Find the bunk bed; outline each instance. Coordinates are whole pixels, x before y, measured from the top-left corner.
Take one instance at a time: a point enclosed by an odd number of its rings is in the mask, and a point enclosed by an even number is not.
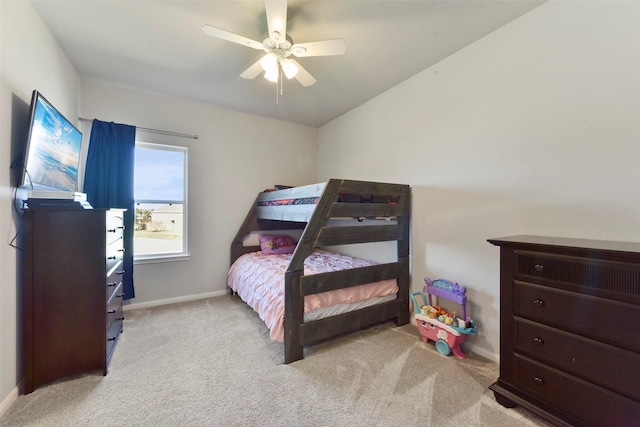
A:
[[[258,195],[231,244],[230,257],[232,269],[237,261],[261,250],[261,245],[244,244],[252,234],[278,233],[287,230],[297,230],[301,233],[284,270],[284,364],[303,359],[303,346],[383,322],[393,320],[399,326],[409,323],[409,250],[411,194],[409,185],[347,180],[331,179],[323,183],[263,192]],[[366,263],[354,268],[305,275],[305,261],[317,253],[324,254],[327,246],[396,241],[396,261],[380,264]],[[336,292],[392,279],[398,287],[392,298],[382,298],[373,305],[313,320],[305,320],[305,298],[329,292]],[[230,293],[235,293],[230,285]]]

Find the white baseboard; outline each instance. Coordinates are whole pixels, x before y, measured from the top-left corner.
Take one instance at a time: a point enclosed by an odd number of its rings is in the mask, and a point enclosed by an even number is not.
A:
[[[159,306],[176,303],[192,301],[213,297],[223,296],[227,294],[226,290],[220,290],[222,291],[217,291],[200,294],[190,295],[172,298],[157,300],[145,302],[125,304],[123,308],[125,311]]]
[[[18,387],[14,387],[14,388],[9,394],[0,404],[0,419],[5,413],[17,399],[18,397]]]
[[[470,345],[466,348],[470,351],[480,356],[492,361],[496,363],[499,363],[500,359],[499,354],[490,351],[480,347],[478,346]]]

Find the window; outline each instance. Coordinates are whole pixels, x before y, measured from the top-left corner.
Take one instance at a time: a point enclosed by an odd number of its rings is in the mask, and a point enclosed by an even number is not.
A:
[[[134,194],[136,206],[135,212],[136,216],[134,235],[134,259],[138,261],[174,258],[187,255],[187,148],[174,146],[147,143],[137,141],[135,151],[135,175]]]

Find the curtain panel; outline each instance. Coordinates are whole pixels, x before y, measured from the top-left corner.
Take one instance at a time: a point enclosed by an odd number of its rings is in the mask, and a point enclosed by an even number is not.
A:
[[[133,282],[133,234],[135,223],[134,181],[135,138],[136,126],[101,121],[94,118],[92,126],[85,170],[85,175],[83,191],[92,207],[109,209],[114,208],[126,209],[124,216],[124,269],[125,273],[123,279],[124,299],[130,299],[136,297]]]

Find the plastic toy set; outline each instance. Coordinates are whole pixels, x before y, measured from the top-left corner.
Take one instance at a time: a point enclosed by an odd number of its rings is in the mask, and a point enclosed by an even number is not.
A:
[[[466,315],[466,288],[454,282],[444,279],[433,280],[425,278],[424,292],[415,292],[411,293],[417,326],[424,342],[434,341],[437,351],[443,355],[447,356],[452,353],[461,360],[467,357],[460,348],[468,336],[476,333],[476,327],[471,319]],[[455,312],[449,312],[440,306],[432,304],[432,295],[458,303],[462,308],[462,316],[458,317]],[[422,305],[418,303],[417,297],[421,298]]]

